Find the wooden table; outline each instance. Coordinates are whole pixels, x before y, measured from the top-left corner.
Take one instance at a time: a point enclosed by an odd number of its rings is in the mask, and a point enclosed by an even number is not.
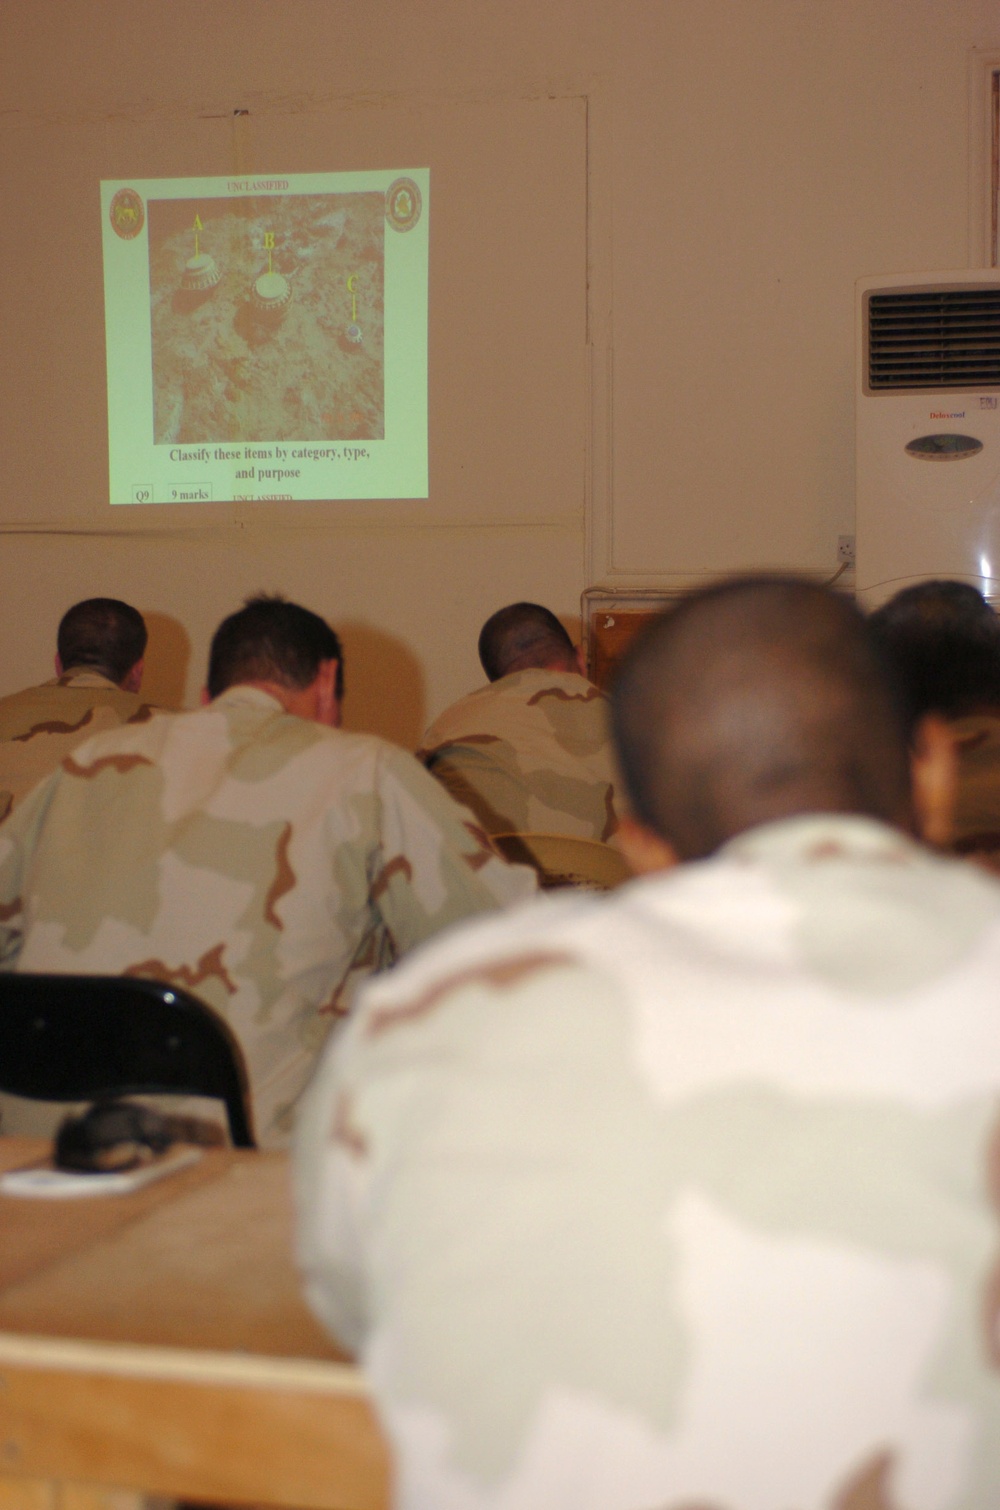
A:
[[[384,1510],[389,1500],[387,1459],[361,1375],[331,1343],[302,1302],[292,1256],[288,1162],[284,1155],[220,1150],[206,1153],[200,1164],[128,1196],[52,1201],[0,1196],[0,1484],[0,1510],[91,1510],[129,1502],[110,1490],[332,1510]],[[0,1171],[37,1160],[46,1148],[40,1140],[0,1137]]]

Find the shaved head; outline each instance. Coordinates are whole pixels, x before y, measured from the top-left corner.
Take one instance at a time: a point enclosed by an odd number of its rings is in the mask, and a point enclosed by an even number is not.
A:
[[[656,621],[629,649],[612,688],[612,719],[620,761],[636,815],[684,859],[704,858],[733,836],[761,823],[812,812],[858,813],[907,827],[912,825],[905,717],[895,686],[861,614],[846,597],[802,579],[777,576],[737,579],[691,595]]]
[[[573,671],[577,669],[573,643],[564,627],[552,612],[541,605],[521,601],[497,611],[484,624],[480,633],[478,647],[481,664],[491,682],[519,671],[535,668]]]

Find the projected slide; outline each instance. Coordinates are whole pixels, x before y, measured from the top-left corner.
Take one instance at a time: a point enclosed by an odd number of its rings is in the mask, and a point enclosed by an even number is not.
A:
[[[317,500],[427,497],[427,315],[429,171],[406,170],[242,179],[133,180],[101,184],[108,386],[110,499],[113,505],[195,504],[241,500]]]

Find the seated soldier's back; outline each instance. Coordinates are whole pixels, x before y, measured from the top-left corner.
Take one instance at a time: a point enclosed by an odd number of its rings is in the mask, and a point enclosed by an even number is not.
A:
[[[617,828],[614,761],[611,747],[606,697],[597,687],[576,672],[531,668],[504,676],[457,702],[436,720],[426,732],[419,756],[455,799],[471,809],[488,832],[546,832],[607,841]]]
[[[143,722],[154,710],[137,693],[124,690],[94,668],[73,667],[54,679],[0,699],[0,816],[59,765],[63,758],[90,736],[128,722]]]
[[[900,1504],[990,1510],[1000,1503],[997,1422],[995,1165],[1000,1054],[995,1028],[1000,976],[1000,888],[970,867],[934,858],[898,833],[863,818],[821,815],[774,824],[738,838],[718,857],[640,881],[598,901],[575,898],[454,933],[373,987],[318,1077],[300,1131],[301,1254],[316,1311],[364,1359],[396,1456],[399,1510],[680,1507],[889,1507],[877,1488],[890,1478]]]
[[[288,1132],[290,1113],[331,1023],[349,1006],[356,982],[442,927],[531,890],[532,877],[497,860],[478,831],[406,753],[374,737],[345,733],[285,712],[276,698],[255,687],[238,684],[195,713],[158,714],[140,726],[123,727],[86,742],[0,827],[0,958],[24,971],[147,976],[191,990],[226,1018],[245,1052],[260,1143],[280,1142]]]

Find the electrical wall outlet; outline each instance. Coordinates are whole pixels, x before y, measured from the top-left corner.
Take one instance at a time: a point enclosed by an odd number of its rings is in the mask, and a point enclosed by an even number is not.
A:
[[[838,535],[837,556],[838,564],[853,566],[855,562],[855,536],[851,534]]]

